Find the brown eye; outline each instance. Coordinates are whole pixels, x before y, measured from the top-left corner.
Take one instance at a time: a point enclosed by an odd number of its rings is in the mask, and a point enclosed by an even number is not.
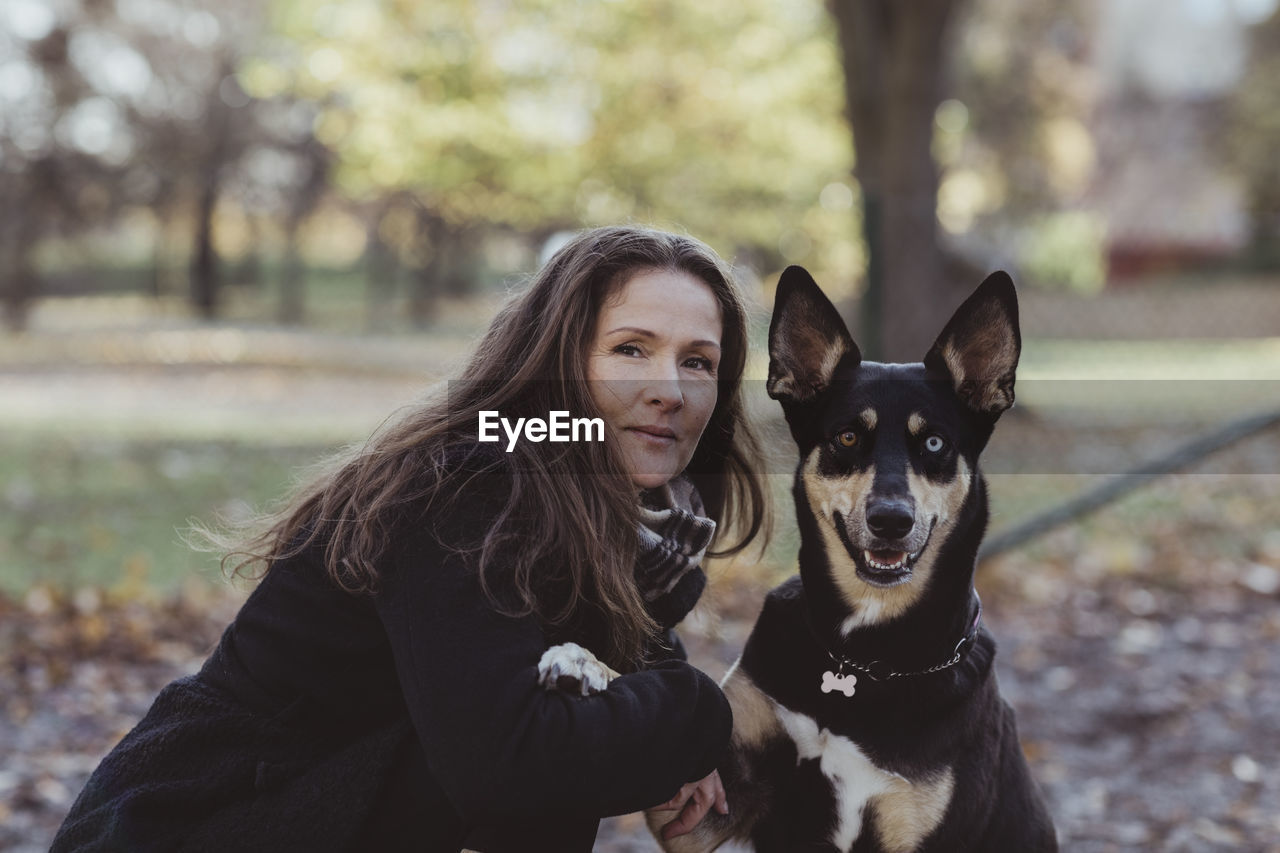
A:
[[[852,431],[844,431],[837,436],[837,439],[840,444],[845,447],[852,447],[856,445],[858,440],[857,434]]]

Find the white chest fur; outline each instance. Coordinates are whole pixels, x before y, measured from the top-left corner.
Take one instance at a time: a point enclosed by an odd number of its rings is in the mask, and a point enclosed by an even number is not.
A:
[[[835,797],[837,813],[831,841],[839,850],[848,851],[862,833],[868,808],[874,808],[878,841],[881,847],[890,853],[911,853],[939,826],[948,809],[954,787],[954,774],[951,768],[942,767],[915,781],[877,767],[851,739],[820,728],[811,717],[791,711],[768,698],[778,721],[797,746],[798,760],[817,760],[821,771],[831,783]]]
[[[871,799],[889,792],[906,780],[902,776],[882,770],[874,765],[852,740],[820,728],[812,718],[789,710],[779,705],[775,709],[779,720],[796,745],[799,760],[818,759],[821,772],[831,781],[837,805],[837,821],[831,842],[841,851],[848,850],[861,833],[865,808]]]

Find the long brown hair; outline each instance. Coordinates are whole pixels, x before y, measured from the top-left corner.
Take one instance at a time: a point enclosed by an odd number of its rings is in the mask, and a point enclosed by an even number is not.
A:
[[[228,557],[237,573],[281,559],[323,542],[325,567],[334,581],[355,594],[376,592],[380,561],[396,526],[406,515],[442,505],[459,492],[458,450],[476,447],[478,411],[497,410],[505,417],[541,416],[556,410],[599,417],[586,383],[586,354],[603,303],[639,270],[684,271],[708,285],[719,303],[723,323],[717,404],[686,471],[699,488],[709,514],[718,524],[714,555],[737,553],[768,528],[767,502],[758,465],[760,445],[745,419],[740,390],[746,359],[748,317],[728,267],[704,244],[686,236],[635,227],[606,227],[580,233],[555,254],[524,290],[503,307],[478,345],[460,379],[336,462],[334,469],[304,490]],[[486,593],[498,605],[497,589],[516,593],[502,596],[502,609],[515,615],[534,613],[550,626],[571,624],[588,611],[609,627],[602,635],[612,647],[592,650],[623,672],[637,667],[656,628],[633,582],[637,513],[636,491],[616,450],[607,442],[517,443],[510,454],[493,454],[510,476],[510,495],[481,542],[472,549]]]

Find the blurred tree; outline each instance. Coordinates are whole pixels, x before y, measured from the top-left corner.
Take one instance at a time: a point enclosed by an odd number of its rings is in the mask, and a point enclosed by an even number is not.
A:
[[[845,74],[846,109],[853,126],[868,256],[868,288],[862,311],[862,334],[869,351],[893,359],[918,360],[957,302],[995,265],[1059,263],[1064,233],[1074,247],[1097,232],[1072,211],[1089,186],[1095,153],[1087,124],[1092,95],[1088,62],[1090,0],[1067,0],[1052,4],[1029,4],[1013,0],[935,0],[907,5],[884,0],[831,0],[829,7],[837,26]],[[1073,249],[1067,277],[1100,276],[1100,239],[1093,239],[1092,252]]]
[[[281,287],[277,318],[283,324],[298,324],[303,321],[305,312],[304,274],[306,265],[299,246],[299,237],[302,225],[314,210],[328,188],[331,153],[308,132],[295,148],[300,165],[300,176],[288,200],[284,219],[285,247],[281,278]]]
[[[1244,179],[1251,223],[1251,253],[1254,264],[1269,270],[1280,270],[1280,159],[1277,155],[1277,142],[1280,138],[1280,91],[1276,84],[1280,77],[1280,8],[1266,19],[1254,25],[1250,32],[1250,50],[1244,77],[1232,98],[1230,132],[1224,138],[1235,167]]]
[[[577,96],[589,128],[581,147],[584,168],[573,186],[576,216],[592,224],[632,218],[680,223],[724,249],[744,253],[765,270],[800,261],[845,281],[861,271],[862,247],[840,259],[840,247],[858,243],[849,176],[852,163],[847,124],[842,122],[838,57],[828,21],[819,4],[757,0],[692,4],[667,0],[647,3],[582,4],[567,26],[566,46],[576,57],[578,84],[591,83]]]
[[[363,261],[366,280],[366,327],[372,331],[384,331],[392,325],[393,313],[393,303],[397,273],[397,261],[388,237],[384,235],[395,221],[395,212],[400,205],[412,205],[412,199],[393,193],[389,193],[366,205],[363,218],[366,223],[366,244]]]
[[[1022,267],[1023,280],[1048,285],[1101,287],[1104,263],[1100,220],[1088,213],[1089,195],[1097,176],[1098,156],[1092,128],[1092,115],[1097,97],[1097,73],[1091,56],[1096,25],[1094,0],[1064,0],[1051,4],[1024,3],[1019,0],[971,0],[960,17],[950,97],[938,110],[933,147],[942,170],[938,214],[949,244],[972,258]]]
[[[159,219],[176,209],[189,211],[191,246],[188,263],[188,297],[195,312],[208,320],[221,313],[220,291],[226,277],[220,261],[217,223],[221,204],[231,202],[247,217],[270,217],[281,225],[283,240],[278,320],[299,323],[304,313],[302,274],[297,255],[297,233],[327,185],[326,156],[318,150],[310,126],[315,115],[288,96],[260,102],[246,93],[236,77],[243,53],[257,40],[263,23],[256,3],[237,2],[174,7],[185,11],[187,43],[175,46],[162,39],[163,25],[153,18],[132,19],[121,13],[126,32],[151,67],[153,92],[164,91],[166,100],[134,115],[133,128],[151,173],[149,202]],[[262,251],[262,234],[253,234],[254,252]]]
[[[259,10],[247,0],[120,0],[114,3],[84,1],[62,24],[55,13],[46,31],[9,36],[34,80],[15,106],[12,64],[0,96],[0,187],[32,216],[0,215],[0,248],[12,305],[27,301],[42,272],[31,250],[56,232],[95,227],[127,208],[149,208],[156,228],[154,290],[171,292],[165,267],[186,267],[193,304],[210,317],[218,310],[218,247],[253,256],[274,242],[283,254],[278,317],[293,322],[304,316],[300,235],[333,179],[348,208],[367,218],[371,317],[380,312],[401,269],[413,286],[410,304],[419,321],[428,320],[437,294],[461,291],[482,274],[485,248],[494,235],[517,233],[538,245],[560,229],[633,220],[688,230],[765,275],[789,262],[806,263],[838,299],[850,296],[867,260],[860,227],[876,247],[869,267],[885,301],[870,305],[885,346],[864,335],[869,353],[915,359],[954,300],[937,233],[939,178],[930,146],[944,169],[943,209],[980,183],[1002,200],[1058,187],[1021,171],[1025,157],[1006,156],[1009,140],[1045,149],[1065,126],[1040,100],[1046,74],[1034,28],[1045,17],[1009,0],[970,0],[975,16],[963,20],[957,95],[970,105],[962,133],[939,113],[961,0],[931,0],[908,9],[879,0],[833,0],[829,16],[818,0],[750,0],[482,3],[279,0],[268,9],[264,39]],[[988,16],[1009,22],[1012,60],[983,64],[990,45]],[[840,118],[842,89],[845,111],[857,128],[857,182],[848,127]],[[975,222],[1016,205],[969,208]],[[1041,88],[1015,98],[1027,79]]]
[[[1011,0],[970,0],[957,43],[953,95],[962,108],[962,116],[940,116],[940,154],[946,165],[982,170],[990,184],[990,197],[972,211],[973,215],[1021,219],[1029,212],[1078,201],[1087,188],[1093,154],[1086,124],[1094,98],[1094,72],[1089,63],[1092,26],[1090,15],[1091,0],[1066,0],[1053,4],[1028,4]]]
[[[191,140],[196,163],[189,174],[195,181],[196,200],[194,230],[194,243],[190,265],[190,296],[193,307],[204,319],[214,319],[218,314],[219,267],[213,232],[214,216],[224,184],[228,165],[241,154],[234,136],[231,108],[220,96],[221,83],[231,74],[232,58],[224,55],[217,74],[209,80],[203,103],[201,131],[197,138]]]
[[[344,193],[361,200],[404,190],[416,201],[408,216],[396,204],[377,227],[370,253],[388,246],[416,280],[415,310],[425,318],[434,295],[461,287],[477,276],[477,257],[488,233],[515,230],[538,244],[557,231],[606,222],[641,221],[685,229],[768,271],[794,260],[848,282],[862,266],[848,176],[851,159],[839,114],[838,63],[821,5],[764,0],[629,3],[537,2],[498,6],[454,0],[425,4],[322,3],[283,0],[274,11],[273,26],[287,40],[273,44],[244,71],[245,84],[259,98],[290,92],[325,105],[316,123],[316,136],[337,153],[336,178]]]
[[[238,180],[263,150],[278,151],[277,162],[308,162],[311,119],[301,131],[277,117],[290,109],[287,101],[259,105],[239,88],[233,73],[241,51],[260,29],[257,5],[246,0],[219,2],[172,0],[122,0],[116,4],[84,0],[67,4],[25,4],[12,33],[0,29],[0,53],[8,58],[0,67],[0,185],[8,203],[0,214],[0,281],[10,325],[22,324],[28,304],[51,273],[63,275],[66,257],[43,258],[39,251],[54,237],[77,239],[117,226],[126,211],[150,210],[154,236],[153,266],[147,286],[157,294],[170,290],[167,270],[175,255],[186,264],[190,300],[200,314],[213,317],[218,307],[217,219],[220,201],[239,188],[241,207],[269,208],[287,224],[299,219],[317,193],[304,168],[282,169],[294,182],[269,174]],[[188,251],[171,249],[180,232]],[[92,288],[96,282],[85,280],[68,285],[80,289]]]
[[[938,171],[931,152],[935,114],[943,98],[952,17],[960,0],[922,0],[907,5],[888,0],[831,0],[830,8],[836,23],[843,60],[846,108],[852,124],[857,155],[855,172],[862,191],[864,233],[868,251],[868,288],[863,307],[862,340],[870,357],[913,362],[921,358],[952,310],[937,233]]]
[[[119,166],[100,154],[103,140],[97,128],[113,119],[112,105],[98,98],[75,60],[80,53],[71,30],[52,18],[26,22],[27,29],[12,33],[0,32],[0,45],[12,58],[4,66],[6,84],[0,92],[0,186],[5,202],[0,212],[0,284],[6,325],[15,330],[25,327],[31,302],[39,295],[46,279],[35,257],[43,239],[72,234],[104,221],[116,212],[119,202],[113,191],[119,180]]]

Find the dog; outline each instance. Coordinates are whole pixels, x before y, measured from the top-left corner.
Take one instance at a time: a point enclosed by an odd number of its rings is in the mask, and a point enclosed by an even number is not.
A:
[[[730,806],[728,817],[711,810],[691,833],[661,843],[671,853],[713,850],[729,840],[748,842],[760,853],[827,851],[846,853],[1039,853],[1058,850],[1052,819],[1021,751],[1013,711],[999,694],[993,669],[995,643],[981,623],[981,604],[973,584],[976,557],[988,518],[986,486],[977,463],[1001,413],[1013,405],[1015,373],[1021,347],[1016,292],[1008,274],[995,272],[958,308],[920,364],[882,364],[864,360],[838,312],[804,268],[792,266],[780,278],[769,334],[768,395],[779,401],[800,456],[793,487],[800,538],[799,573],[770,592],[742,653],[721,684],[735,714],[730,755],[720,772]],[[648,823],[657,838],[672,812],[650,811]]]

